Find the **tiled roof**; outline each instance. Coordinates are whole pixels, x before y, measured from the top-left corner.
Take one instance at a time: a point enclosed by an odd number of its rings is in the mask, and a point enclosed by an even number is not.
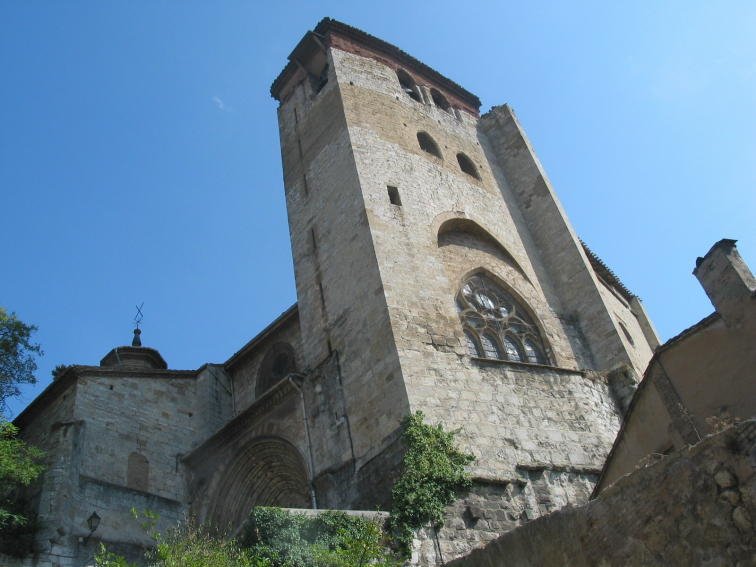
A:
[[[582,240],[580,241],[593,269],[599,277],[612,286],[622,295],[625,300],[629,302],[636,296],[624,285],[620,279]]]

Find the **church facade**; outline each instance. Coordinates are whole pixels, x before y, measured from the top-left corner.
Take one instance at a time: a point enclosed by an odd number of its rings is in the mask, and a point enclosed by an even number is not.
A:
[[[421,410],[429,421],[457,430],[461,449],[474,454],[472,494],[450,508],[447,524],[435,543],[449,559],[566,504],[583,504],[593,491],[635,388],[659,341],[639,299],[577,237],[515,114],[506,104],[481,115],[479,98],[396,47],[335,20],[324,19],[298,43],[270,91],[277,101],[284,180],[298,301],[223,364],[207,364],[194,371],[171,370],[156,350],[143,346],[137,333],[132,346],[114,348],[97,366],[71,366],[16,419],[25,439],[45,449],[49,466],[31,498],[40,522],[34,550],[24,565],[85,566],[101,540],[117,551],[136,554],[148,541],[129,511],[133,508],[154,510],[167,525],[189,515],[234,531],[255,505],[331,509],[387,509],[402,455],[400,422],[410,413]],[[94,513],[100,520],[94,531],[87,521]]]

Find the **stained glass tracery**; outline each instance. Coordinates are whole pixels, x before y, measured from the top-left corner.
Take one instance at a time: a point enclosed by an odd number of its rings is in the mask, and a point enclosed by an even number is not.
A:
[[[483,274],[476,274],[465,281],[456,298],[458,309],[463,323],[469,355],[478,357],[544,364],[550,364],[538,329],[530,315],[513,296]]]

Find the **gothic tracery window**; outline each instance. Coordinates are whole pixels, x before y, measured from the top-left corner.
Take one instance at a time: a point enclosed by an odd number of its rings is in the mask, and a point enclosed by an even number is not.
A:
[[[465,281],[457,296],[456,301],[464,327],[468,353],[477,357],[543,364],[549,363],[539,331],[532,318],[518,301],[510,294],[484,275],[476,274]]]

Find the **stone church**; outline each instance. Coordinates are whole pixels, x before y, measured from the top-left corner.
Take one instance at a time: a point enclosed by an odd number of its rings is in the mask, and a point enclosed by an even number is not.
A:
[[[23,565],[78,567],[87,564],[100,541],[117,551],[134,552],[149,542],[130,514],[131,507],[154,510],[167,525],[189,515],[234,531],[255,505],[327,509],[386,510],[401,458],[400,423],[409,413],[421,410],[429,421],[458,431],[460,447],[474,455],[472,494],[450,510],[449,529],[440,535],[446,556],[459,555],[522,524],[568,504],[583,505],[593,491],[636,386],[660,341],[640,301],[576,235],[516,115],[504,104],[480,116],[480,101],[474,94],[394,46],[336,20],[324,19],[300,40],[270,90],[277,102],[284,180],[298,301],[223,363],[176,371],[136,331],[132,345],[113,348],[97,366],[71,366],[16,419],[25,440],[45,449],[49,466],[31,498],[40,522],[35,553]],[[94,514],[100,519],[93,531],[87,521]]]

